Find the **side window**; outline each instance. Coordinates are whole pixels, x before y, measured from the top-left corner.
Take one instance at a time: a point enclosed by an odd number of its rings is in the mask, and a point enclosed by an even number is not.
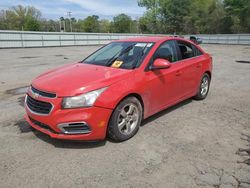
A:
[[[192,46],[194,53],[195,56],[199,56],[203,54],[196,46],[192,45]]]
[[[164,43],[156,50],[156,51],[153,56],[153,60],[157,59],[158,58],[166,59],[167,60],[171,62],[173,62],[177,61],[177,55],[174,42],[172,41],[168,41]]]
[[[192,44],[182,41],[177,41],[177,45],[179,48],[181,59],[181,60],[191,58],[195,56],[195,52],[192,47]]]

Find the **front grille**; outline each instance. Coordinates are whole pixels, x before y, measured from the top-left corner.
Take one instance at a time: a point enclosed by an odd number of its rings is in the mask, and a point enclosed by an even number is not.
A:
[[[49,114],[52,109],[52,104],[34,99],[28,95],[27,98],[26,103],[29,109],[34,112],[40,114],[46,115]]]
[[[51,132],[56,133],[56,132],[47,125],[43,123],[33,119],[34,118],[29,117],[29,118],[31,121],[33,123],[38,126]]]
[[[36,93],[43,97],[51,98],[55,98],[56,96],[56,94],[42,91],[37,89],[32,86],[31,85],[31,89],[33,93]]]

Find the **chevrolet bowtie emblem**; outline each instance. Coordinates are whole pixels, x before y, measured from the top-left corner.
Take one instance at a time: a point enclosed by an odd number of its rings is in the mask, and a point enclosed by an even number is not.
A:
[[[35,99],[37,99],[39,96],[39,94],[37,93],[32,93],[32,97]]]

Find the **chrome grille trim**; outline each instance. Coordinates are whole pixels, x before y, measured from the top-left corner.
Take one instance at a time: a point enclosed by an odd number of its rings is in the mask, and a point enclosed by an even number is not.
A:
[[[33,87],[32,85],[30,91],[34,94],[36,94],[42,97],[49,98],[55,98],[58,96],[54,93],[53,93],[42,91]]]
[[[83,122],[74,122],[62,123],[57,125],[58,127],[62,132],[62,133],[67,134],[72,134],[70,135],[79,134],[87,134],[91,132],[91,128],[90,127],[87,123],[82,121]],[[69,129],[71,126],[75,128],[81,128],[82,126],[82,130],[73,130],[72,128],[71,132]]]

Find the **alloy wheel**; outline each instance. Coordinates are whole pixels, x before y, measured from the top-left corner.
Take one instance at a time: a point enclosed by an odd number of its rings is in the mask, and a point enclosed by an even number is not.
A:
[[[207,94],[209,86],[209,78],[206,76],[204,76],[201,83],[201,95],[204,96]]]
[[[125,105],[121,110],[118,116],[118,128],[121,134],[128,135],[132,133],[136,127],[137,124],[139,120],[139,111],[138,107],[134,104],[132,103],[128,103],[130,104]]]

